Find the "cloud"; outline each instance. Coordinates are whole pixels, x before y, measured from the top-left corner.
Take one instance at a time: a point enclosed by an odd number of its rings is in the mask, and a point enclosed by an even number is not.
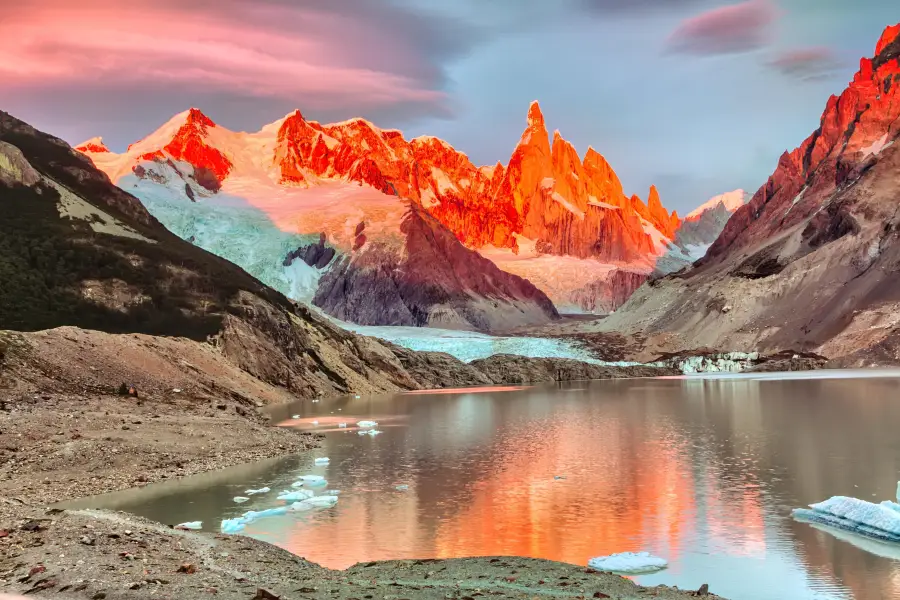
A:
[[[674,10],[681,10],[688,7],[703,3],[703,0],[577,0],[581,6],[591,12],[601,15],[641,14],[651,12]]]
[[[768,66],[780,72],[786,76],[804,81],[816,81],[826,79],[843,68],[842,62],[837,59],[832,51],[826,47],[809,47],[784,51],[767,63]]]
[[[257,99],[260,105],[302,109],[311,112],[376,115],[399,114],[447,116],[447,66],[487,39],[483,30],[449,15],[438,16],[381,0],[197,0],[188,3],[177,0],[82,0],[76,3],[60,0],[34,0],[5,8],[0,24],[0,102],[51,97],[57,112],[77,118],[79,109],[67,94],[135,99],[140,105],[177,99],[181,104],[176,110],[201,103],[191,100],[204,97],[225,107],[245,104],[244,99]],[[217,105],[200,107],[215,114]]]
[[[759,49],[771,41],[773,26],[779,15],[774,6],[767,0],[749,0],[740,3],[713,9],[690,18],[682,22],[669,37],[668,47],[672,52],[701,55],[711,55],[740,53]]]

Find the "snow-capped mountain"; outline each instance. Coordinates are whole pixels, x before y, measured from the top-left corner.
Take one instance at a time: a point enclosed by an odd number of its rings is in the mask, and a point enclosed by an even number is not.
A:
[[[735,211],[749,201],[750,195],[742,189],[738,189],[714,197],[694,210],[686,216],[681,226],[676,233],[675,244],[681,248],[683,252],[695,260],[702,257],[724,228],[728,220]]]
[[[638,196],[627,197],[613,170],[602,156],[590,147],[582,160],[557,131],[551,143],[537,102],[529,108],[526,128],[507,166],[478,167],[442,139],[426,136],[406,140],[400,131],[380,129],[363,118],[323,125],[294,112],[254,133],[234,132],[219,126],[196,108],[180,114],[121,154],[112,153],[98,137],[77,146],[118,184],[144,200],[153,213],[178,234],[233,261],[295,299],[310,300],[332,314],[363,324],[426,324],[490,329],[551,318],[555,312],[524,278],[546,293],[561,310],[608,312],[632,292],[631,286],[654,269],[658,257],[669,251],[681,219],[664,209],[655,188],[651,188],[646,205]],[[338,258],[316,267],[294,259],[318,243],[321,233]],[[452,257],[444,270],[418,260],[419,256]],[[422,282],[442,291],[419,297]],[[446,303],[451,296],[457,299],[450,309]]]

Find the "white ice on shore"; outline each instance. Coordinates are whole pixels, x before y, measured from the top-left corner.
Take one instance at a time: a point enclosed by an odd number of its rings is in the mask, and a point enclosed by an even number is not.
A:
[[[179,524],[175,526],[176,529],[189,530],[198,530],[202,528],[202,521],[193,521],[191,522],[187,522]]]
[[[378,425],[378,423],[374,421],[368,420],[357,421],[357,426],[365,428],[374,427]]]
[[[314,464],[319,465],[329,464],[330,460],[328,457],[319,457],[314,460]]]
[[[249,497],[241,496],[235,496],[232,500],[236,503],[243,503],[249,501],[250,499]]]
[[[593,569],[601,571],[608,571],[623,574],[633,574],[653,572],[665,568],[668,564],[665,559],[653,556],[648,552],[624,552],[610,555],[592,558],[588,561],[588,566]]]
[[[266,493],[272,490],[268,487],[262,487],[264,488],[256,489],[251,489],[245,490],[245,492],[248,496],[253,495],[265,493]]]

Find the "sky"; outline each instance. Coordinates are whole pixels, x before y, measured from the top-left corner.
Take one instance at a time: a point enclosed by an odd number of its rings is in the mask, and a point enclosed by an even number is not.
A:
[[[582,155],[589,144],[606,156],[629,192],[645,198],[650,184],[657,184],[664,204],[684,214],[714,195],[737,188],[755,191],[773,170],[781,153],[800,144],[816,127],[829,94],[841,92],[886,26],[900,21],[900,8],[885,0],[195,0],[0,0],[0,108],[74,144],[99,134],[115,152],[146,135],[174,115],[193,105],[229,129],[254,131],[298,108],[308,118],[330,123],[361,115],[382,127],[402,129],[409,137],[426,134],[442,137],[479,164],[506,163],[525,126],[529,102],[539,100],[550,132],[558,128]]]

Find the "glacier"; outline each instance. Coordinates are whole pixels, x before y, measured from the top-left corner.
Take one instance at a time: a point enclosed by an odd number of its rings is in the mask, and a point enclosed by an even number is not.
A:
[[[792,511],[792,516],[799,521],[824,525],[881,541],[896,543],[900,542],[900,503],[888,500],[877,504],[856,498],[841,496],[834,496],[824,501],[809,505],[809,508],[797,508]],[[900,483],[898,481],[897,500],[900,501]]]

